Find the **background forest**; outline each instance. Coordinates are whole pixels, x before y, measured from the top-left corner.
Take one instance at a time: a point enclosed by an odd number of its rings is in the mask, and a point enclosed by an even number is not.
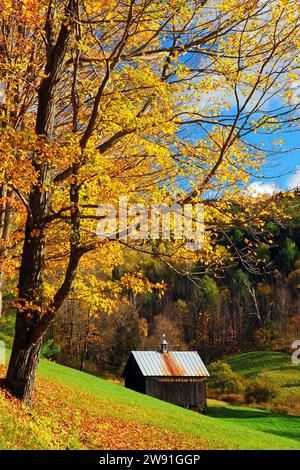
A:
[[[107,301],[111,300],[112,311],[105,304],[101,310],[97,297],[89,291],[79,299],[69,299],[51,327],[44,341],[42,354],[63,364],[102,375],[120,375],[131,349],[158,350],[162,333],[166,334],[171,349],[197,350],[206,361],[212,361],[230,354],[256,349],[269,349],[290,352],[292,342],[300,336],[300,240],[299,191],[287,195],[278,195],[279,204],[284,207],[286,218],[284,223],[271,220],[269,214],[265,229],[270,240],[266,243],[264,239],[259,242],[255,260],[248,248],[256,234],[250,228],[248,232],[238,227],[232,228],[225,239],[224,234],[217,234],[217,245],[228,244],[228,238],[235,247],[237,254],[236,258],[225,261],[225,267],[216,274],[210,275],[209,267],[198,265],[192,262],[189,267],[189,274],[181,272],[180,261],[176,267],[145,254],[130,250],[126,251],[125,262],[105,273],[100,270],[88,271],[89,280],[92,274],[97,281],[112,285],[127,276],[137,280],[134,284],[124,285],[121,293],[115,294],[112,286],[106,293]],[[10,344],[14,326],[14,313],[11,309],[13,296],[8,287],[4,294],[4,303],[0,338]],[[145,278],[148,282],[150,289],[145,291]],[[151,289],[153,285],[161,288]]]

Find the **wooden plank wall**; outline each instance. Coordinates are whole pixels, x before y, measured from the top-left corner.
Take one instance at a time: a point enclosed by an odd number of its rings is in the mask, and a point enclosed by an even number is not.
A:
[[[206,380],[202,378],[146,378],[146,394],[153,396],[162,400],[166,401],[188,408],[195,408],[199,406],[206,406]]]

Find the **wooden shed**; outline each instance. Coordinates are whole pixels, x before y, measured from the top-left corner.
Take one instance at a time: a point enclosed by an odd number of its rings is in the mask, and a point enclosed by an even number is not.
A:
[[[206,389],[206,381],[209,374],[199,355],[196,351],[168,351],[168,344],[164,337],[161,344],[161,352],[149,351],[132,351],[130,355],[122,375],[125,380],[125,386],[131,389],[183,407],[205,412],[207,404]]]

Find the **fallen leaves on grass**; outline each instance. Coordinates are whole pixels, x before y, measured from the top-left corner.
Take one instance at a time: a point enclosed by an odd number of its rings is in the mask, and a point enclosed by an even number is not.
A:
[[[0,391],[0,425],[7,434],[6,444],[11,448],[54,449],[114,449],[118,450],[133,449],[161,449],[166,450],[195,449],[199,450],[206,449],[212,445],[204,438],[194,438],[186,434],[179,434],[160,427],[122,419],[105,413],[105,404],[99,403],[99,412],[91,411],[87,403],[93,398],[87,393],[72,389],[61,384],[43,379],[39,379],[33,405],[30,409],[13,397],[2,387]],[[3,365],[0,369],[0,374],[4,376],[5,370]],[[14,434],[10,432],[14,427]]]

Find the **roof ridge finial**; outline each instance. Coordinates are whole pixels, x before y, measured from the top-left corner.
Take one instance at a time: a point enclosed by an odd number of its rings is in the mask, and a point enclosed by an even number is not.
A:
[[[162,354],[167,353],[168,353],[168,342],[166,340],[166,335],[164,334],[162,334],[161,348],[161,352]]]

